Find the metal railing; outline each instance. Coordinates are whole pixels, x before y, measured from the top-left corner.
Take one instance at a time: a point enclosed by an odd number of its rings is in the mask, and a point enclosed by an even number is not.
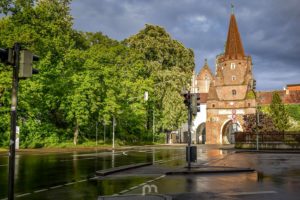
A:
[[[300,132],[260,132],[258,133],[259,143],[274,143],[293,144],[300,144]],[[235,142],[238,143],[256,143],[257,138],[255,137],[257,136],[256,133],[246,132],[236,132],[235,135]]]

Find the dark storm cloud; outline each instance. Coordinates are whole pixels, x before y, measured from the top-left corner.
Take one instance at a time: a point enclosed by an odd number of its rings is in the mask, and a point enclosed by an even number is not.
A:
[[[257,80],[258,89],[268,90],[275,89],[280,89],[287,84],[296,83],[300,83],[300,8],[299,10],[300,2],[297,0],[266,0],[262,1],[258,0],[249,1],[243,0],[228,1],[222,0],[112,0],[74,0],[71,6],[74,19],[74,27],[79,30],[96,32],[100,31],[109,36],[116,39],[121,40],[137,33],[146,23],[159,25],[164,27],[174,38],[180,41],[186,46],[194,50],[196,59],[197,70],[202,67],[204,58],[208,58],[209,64],[214,72],[215,56],[223,51],[227,33],[230,14],[230,3],[233,2],[235,6],[235,12],[244,47],[246,53],[252,56],[254,67],[254,74]]]

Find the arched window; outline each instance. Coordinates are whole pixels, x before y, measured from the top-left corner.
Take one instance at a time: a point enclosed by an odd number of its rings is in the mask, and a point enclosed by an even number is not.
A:
[[[236,66],[235,63],[231,63],[231,69],[235,69]]]
[[[236,80],[236,76],[232,76],[232,81]]]
[[[232,95],[235,96],[236,94],[236,90],[232,90]]]

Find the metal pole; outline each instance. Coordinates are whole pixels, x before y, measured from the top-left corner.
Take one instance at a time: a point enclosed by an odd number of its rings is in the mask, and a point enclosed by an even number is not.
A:
[[[112,145],[113,150],[115,147],[115,117],[113,114],[113,132]]]
[[[106,126],[104,122],[103,126],[104,124],[104,139],[103,137],[104,141],[104,145],[105,144],[106,136]]]
[[[15,166],[15,148],[16,134],[17,114],[17,101],[18,83],[19,79],[18,74],[19,70],[20,50],[21,47],[19,43],[16,43],[14,46],[15,59],[15,63],[13,67],[13,73],[12,90],[12,94],[11,115],[11,131],[10,138],[9,165],[8,186],[8,200],[13,200],[14,198],[14,186]]]
[[[155,113],[154,109],[154,105],[153,107],[153,126],[152,124],[153,128],[153,144],[154,142],[155,128],[155,115],[154,111]]]
[[[96,122],[96,146],[98,146],[98,122]]]
[[[192,168],[191,167],[191,160],[190,158],[191,154],[190,156],[191,144],[191,122],[192,118],[191,113],[191,99],[190,92],[188,92],[189,97],[188,108],[188,154],[187,152],[188,158],[188,169]]]
[[[259,148],[259,138],[258,133],[259,133],[258,129],[259,117],[259,113],[256,105],[256,130],[255,128],[256,132],[256,149],[258,152]]]

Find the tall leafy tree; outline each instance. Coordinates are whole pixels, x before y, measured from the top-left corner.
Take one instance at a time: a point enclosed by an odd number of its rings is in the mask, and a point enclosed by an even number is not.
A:
[[[20,81],[19,100],[19,116],[22,134],[21,135],[23,141],[34,133],[43,133],[48,131],[42,131],[40,127],[44,125],[46,130],[49,125],[53,124],[54,127],[65,128],[64,124],[63,115],[58,109],[61,103],[61,97],[63,96],[65,88],[63,75],[61,76],[64,69],[62,62],[65,53],[74,47],[76,42],[72,38],[75,33],[72,28],[72,18],[69,12],[69,1],[65,0],[51,0],[35,1],[27,0],[21,1],[17,0],[7,1],[7,4],[1,4],[1,11],[7,15],[0,20],[0,38],[1,36],[0,46],[5,47],[12,47],[15,42],[21,43],[23,48],[27,48],[36,54],[40,56],[40,62],[35,67],[40,70],[39,75],[27,80]],[[11,87],[9,83],[4,86],[6,91],[10,91]],[[5,73],[5,69],[11,71],[11,69],[1,68],[1,73]],[[8,107],[10,103],[3,105]]]
[[[283,104],[279,94],[278,92],[273,92],[272,101],[270,105],[270,113],[274,124],[278,131],[284,131],[288,129],[290,125],[289,124],[288,117],[288,113],[286,112],[284,104]]]
[[[146,25],[146,27],[137,34],[129,38],[124,41],[125,44],[143,54],[144,56],[146,68],[145,75],[153,80],[152,90],[150,96],[154,105],[152,109],[156,110],[160,117],[159,126],[164,129],[174,129],[174,122],[178,120],[178,116],[185,114],[183,103],[180,100],[180,93],[183,87],[189,84],[191,75],[195,65],[194,62],[194,55],[192,50],[187,48],[182,44],[176,40],[172,39],[170,35],[161,27],[153,25]],[[172,102],[173,107],[168,107],[168,103]]]

